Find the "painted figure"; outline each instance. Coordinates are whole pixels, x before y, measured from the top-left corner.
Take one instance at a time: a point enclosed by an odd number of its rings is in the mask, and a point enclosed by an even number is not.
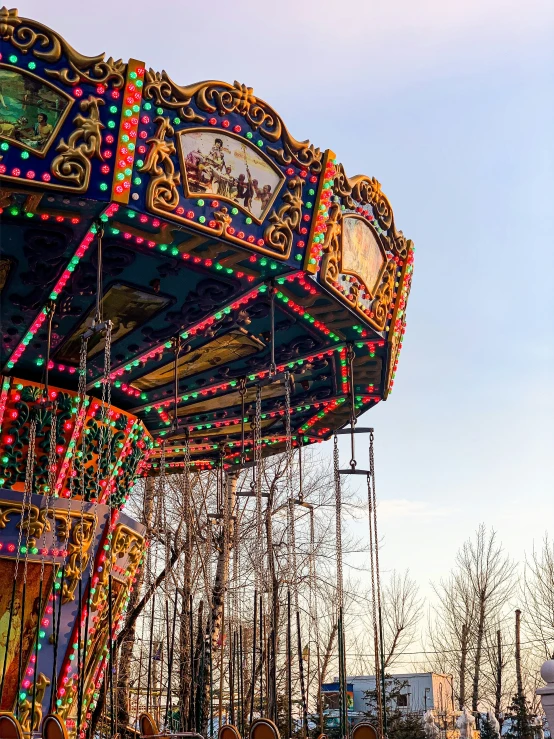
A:
[[[10,627],[10,605],[0,619],[0,669],[2,671],[7,650],[6,672],[14,658],[19,652],[19,646],[21,631],[21,601],[17,596],[14,601],[11,628]],[[8,630],[9,632],[9,645],[8,642]]]

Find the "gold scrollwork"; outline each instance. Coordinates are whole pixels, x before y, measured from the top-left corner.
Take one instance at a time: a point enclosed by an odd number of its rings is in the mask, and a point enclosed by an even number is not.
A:
[[[321,270],[322,275],[328,280],[334,281],[338,280],[340,269],[339,263],[341,252],[342,216],[341,206],[334,202],[329,209],[329,216],[322,250],[323,256]]]
[[[46,520],[47,508],[40,508],[31,505],[31,508],[24,520],[20,521],[17,528],[22,528],[23,531],[26,531],[28,543],[30,547],[35,547],[37,539],[42,537],[44,530],[49,531],[51,530],[50,522]]]
[[[382,235],[393,253],[403,259],[407,256],[410,244],[401,231],[396,230],[393,211],[388,199],[381,190],[381,185],[375,178],[359,175],[351,179],[346,176],[343,165],[339,163],[334,181],[334,192],[341,197],[344,205],[352,210],[358,204],[370,204],[381,227],[389,232]]]
[[[164,71],[160,73],[150,70],[145,73],[144,99],[153,99],[157,104],[178,112],[182,119],[189,122],[202,123],[207,118],[197,113],[192,106],[193,101],[199,109],[209,114],[217,111],[221,116],[235,112],[245,117],[251,127],[272,143],[282,140],[282,148],[268,147],[267,151],[282,165],[288,165],[295,160],[302,166],[308,168],[315,173],[319,173],[322,168],[323,153],[307,141],[298,141],[289,132],[279,115],[266,102],[254,96],[253,89],[235,81],[234,84],[211,80],[184,86],[177,85]]]
[[[344,295],[336,289],[335,285],[342,271],[342,225],[343,217],[340,204],[334,203],[330,206],[326,232],[322,248],[323,256],[321,266],[321,278],[332,290],[344,300]],[[383,330],[386,324],[388,313],[393,300],[396,270],[396,264],[395,260],[390,260],[384,270],[378,287],[374,295],[370,310],[373,315],[368,316],[359,305],[360,292],[357,284],[351,284],[348,300],[351,305],[359,311],[365,320],[371,323],[379,330]]]
[[[88,117],[79,114],[74,118],[75,130],[70,134],[67,144],[63,138],[55,151],[61,152],[54,159],[51,166],[52,173],[59,179],[76,188],[77,192],[85,191],[88,185],[91,169],[91,161],[93,157],[103,160],[100,148],[101,144],[101,132],[104,127],[100,120],[99,110],[98,106],[105,103],[101,98],[90,96],[85,100],[81,101],[80,108]]]
[[[289,180],[288,185],[290,192],[286,192],[283,196],[283,203],[277,211],[273,211],[269,217],[270,225],[268,225],[264,233],[265,242],[287,258],[293,244],[293,232],[299,232],[302,220],[302,189],[305,181],[300,178],[296,177]]]
[[[373,319],[377,324],[380,330],[385,328],[388,313],[393,300],[396,271],[397,267],[396,263],[392,260],[388,262],[382,277],[381,281],[371,305],[371,310],[374,315]]]
[[[91,601],[92,607],[97,611],[99,606],[106,601],[108,594],[108,581],[109,575],[118,559],[127,555],[128,559],[127,569],[129,581],[133,578],[142,556],[144,547],[144,539],[139,533],[124,525],[120,525],[116,528],[112,540],[111,553],[110,562],[106,561],[101,574]]]
[[[179,193],[176,186],[180,184],[180,174],[175,172],[175,167],[171,157],[176,153],[175,145],[166,138],[174,138],[174,130],[170,123],[169,117],[158,116],[155,121],[158,125],[156,135],[146,141],[150,146],[141,172],[148,173],[151,177],[147,191],[147,207],[153,210],[164,210],[171,211],[179,204]]]
[[[62,603],[67,603],[75,600],[75,592],[78,582],[86,568],[90,555],[90,550],[96,527],[96,518],[90,514],[73,513],[69,515],[63,511],[55,510],[55,516],[59,538],[63,540],[69,539],[67,546],[67,556],[62,594]]]
[[[46,519],[47,509],[31,505],[29,509],[26,509],[24,515],[17,525],[17,528],[26,532],[26,540],[31,548],[35,546],[37,539],[41,537],[46,527],[47,532],[51,530],[50,524]],[[18,504],[0,505],[0,528],[5,528],[10,519],[9,516],[13,513],[22,513],[22,504]]]
[[[7,40],[24,53],[31,51],[34,56],[48,64],[55,64],[65,57],[69,66],[61,69],[46,69],[46,74],[70,86],[76,85],[81,79],[95,85],[102,84],[114,80],[114,86],[119,88],[123,87],[125,76],[125,64],[120,60],[115,61],[111,56],[107,60],[103,53],[93,57],[88,57],[79,53],[58,34],[51,29],[35,21],[19,17],[17,9],[8,9],[4,6],[0,11],[0,38]]]
[[[50,679],[42,672],[39,674],[35,684],[36,690],[34,698],[34,708],[32,724],[32,731],[38,730],[42,721],[43,711],[42,704],[46,689],[50,684]],[[20,714],[19,718],[21,727],[24,735],[31,735],[31,713],[33,709],[32,702],[27,698],[24,702],[20,704]]]

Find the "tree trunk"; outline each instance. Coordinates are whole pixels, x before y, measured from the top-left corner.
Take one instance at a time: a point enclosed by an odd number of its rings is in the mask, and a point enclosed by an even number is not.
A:
[[[338,628],[338,623],[334,623],[333,627],[329,636],[329,639],[324,653],[321,670],[321,683],[324,682],[330,661],[333,647],[335,639],[337,634]]]
[[[212,598],[212,629],[211,633],[212,655],[215,655],[223,625],[222,619],[224,599],[228,585],[229,571],[229,560],[234,538],[234,525],[233,514],[236,502],[236,490],[238,478],[236,474],[228,474],[227,491],[229,511],[230,511],[228,537],[222,532]],[[227,547],[223,544],[227,537]]]
[[[459,707],[461,711],[465,705],[466,697],[466,690],[465,685],[466,677],[467,661],[468,645],[469,627],[466,623],[462,625],[461,646],[461,654],[459,680],[460,687],[459,694]]]
[[[515,660],[517,683],[517,692],[519,700],[523,699],[524,694],[523,689],[523,685],[521,665],[521,647],[520,636],[521,612],[518,608],[515,612],[516,619],[515,634]]]
[[[278,715],[278,700],[275,688],[277,668],[277,656],[279,647],[278,628],[280,612],[279,603],[279,584],[276,572],[274,555],[272,521],[271,511],[273,504],[273,491],[270,491],[270,498],[268,499],[267,514],[265,518],[266,537],[268,552],[268,564],[271,598],[271,631],[267,650],[268,668],[268,716],[277,723]]]
[[[477,634],[473,681],[472,700],[472,710],[475,714],[478,710],[479,688],[480,668],[481,664],[482,646],[484,637],[485,617],[485,603],[484,599],[481,599],[479,615],[478,629]]]
[[[140,594],[144,579],[144,567],[138,573],[129,601],[127,621],[130,627],[126,631],[125,639],[120,644],[119,671],[119,677],[116,694],[117,706],[117,720],[120,732],[125,732],[130,720],[130,683],[132,658],[136,635],[136,619],[129,621],[139,602]],[[143,516],[142,523],[146,526],[147,535],[151,528],[154,509],[155,478],[147,478],[145,485]],[[140,682],[140,676],[137,681],[137,687]],[[140,695],[138,699],[140,705]]]
[[[179,707],[181,730],[185,731],[191,729],[189,725],[190,721],[192,684],[191,664],[190,655],[192,635],[191,630],[191,620],[192,556],[194,532],[191,489],[184,486],[184,514],[186,529],[186,539],[184,549],[184,559],[182,593],[182,601],[179,635],[179,652],[180,656],[179,671]]]
[[[496,674],[495,697],[495,705],[494,709],[497,720],[499,717],[501,704],[502,690],[502,659],[501,636],[501,631],[497,629],[496,637],[497,635],[497,657]]]

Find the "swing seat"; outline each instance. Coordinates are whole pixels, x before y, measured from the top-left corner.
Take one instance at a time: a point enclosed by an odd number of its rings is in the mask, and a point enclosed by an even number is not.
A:
[[[328,736],[324,733],[320,733],[317,739],[328,739]]]
[[[139,715],[139,725],[140,733],[141,737],[155,737],[160,736],[159,728],[155,720],[151,714],[147,712],[145,712]]]
[[[18,720],[12,712],[6,711],[0,711],[0,739],[23,739],[23,733],[22,728]]]
[[[280,739],[280,734],[278,729],[274,722],[269,719],[264,718],[260,718],[253,721],[250,732],[250,739]]]
[[[219,728],[218,735],[218,739],[241,739],[241,736],[236,726],[229,724],[224,724]]]
[[[42,723],[42,735],[43,739],[68,739],[68,734],[65,722],[57,713],[52,713],[45,716]]]
[[[373,725],[365,721],[363,721],[357,724],[356,724],[352,731],[352,739],[378,739],[378,735],[377,731]]]
[[[139,721],[140,735],[141,739],[166,739],[170,737],[186,737],[200,739],[205,739],[201,735],[195,732],[175,732],[163,731],[161,733],[156,721],[150,713],[146,712],[139,715]],[[233,739],[229,735],[225,739]],[[237,731],[237,736],[240,738]]]

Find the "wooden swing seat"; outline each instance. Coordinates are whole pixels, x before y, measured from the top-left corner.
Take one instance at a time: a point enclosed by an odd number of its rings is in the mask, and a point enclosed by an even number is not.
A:
[[[253,721],[250,732],[250,739],[280,739],[279,731],[274,722],[266,718],[260,718]]]
[[[378,735],[377,731],[373,725],[368,722],[362,721],[354,726],[352,733],[352,739],[378,739]]]
[[[224,724],[219,728],[218,735],[218,739],[241,739],[241,736],[236,726],[229,724]]]
[[[65,722],[58,714],[52,713],[45,716],[42,723],[42,735],[43,739],[68,739],[68,734]]]
[[[167,737],[187,737],[190,739],[204,739],[203,736],[195,732],[161,732],[155,720],[151,714],[147,712],[145,712],[139,715],[139,721],[140,735],[141,739],[167,739]],[[227,739],[231,739],[229,736]]]
[[[0,711],[0,739],[23,739],[23,733],[22,728],[18,720],[12,712],[6,711]]]

